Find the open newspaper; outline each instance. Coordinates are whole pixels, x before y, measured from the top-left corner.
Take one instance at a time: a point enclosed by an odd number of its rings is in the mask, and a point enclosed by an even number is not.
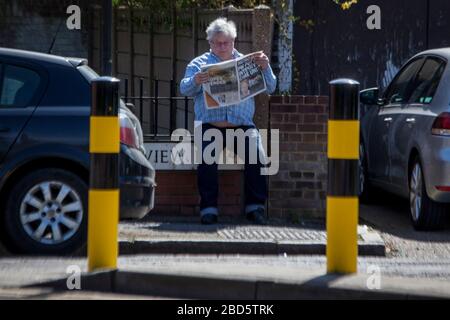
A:
[[[237,104],[258,94],[266,90],[266,85],[263,73],[257,64],[253,62],[252,56],[261,52],[255,52],[235,59],[215,64],[206,65],[202,67],[202,72],[208,72],[209,76],[209,81],[203,84],[203,90],[205,103],[207,108],[217,108]]]

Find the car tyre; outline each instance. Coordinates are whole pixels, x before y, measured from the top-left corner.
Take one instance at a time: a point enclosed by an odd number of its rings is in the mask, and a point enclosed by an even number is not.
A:
[[[8,198],[2,224],[3,232],[3,239],[7,248],[13,253],[55,255],[64,255],[73,253],[85,244],[87,231],[87,184],[78,176],[73,173],[62,169],[51,168],[37,170],[22,177],[12,188]]]
[[[436,202],[429,198],[426,190],[424,177],[421,163],[419,158],[417,156],[412,164],[409,177],[409,191],[410,211],[410,215],[414,228],[419,231],[436,230],[444,228],[446,215],[448,208],[447,204],[440,203]]]

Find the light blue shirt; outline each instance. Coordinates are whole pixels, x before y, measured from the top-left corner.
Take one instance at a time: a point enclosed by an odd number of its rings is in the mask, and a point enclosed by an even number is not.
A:
[[[194,78],[195,74],[201,71],[203,65],[219,63],[223,61],[218,56],[211,52],[207,52],[191,61],[188,65],[186,69],[185,75],[180,84],[180,91],[183,96],[194,96],[194,102],[195,120],[206,123],[226,121],[238,126],[254,126],[253,120],[255,109],[255,103],[254,98],[250,98],[238,104],[214,109],[207,109],[204,102],[203,90],[201,85],[196,85]],[[263,71],[266,84],[268,94],[275,92],[277,80],[270,66]],[[232,57],[237,58],[244,55],[234,49]]]

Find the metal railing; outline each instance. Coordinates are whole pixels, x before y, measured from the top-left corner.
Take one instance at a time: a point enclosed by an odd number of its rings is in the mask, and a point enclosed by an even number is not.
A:
[[[192,113],[189,109],[190,105],[193,105],[193,97],[182,97],[176,96],[176,89],[178,84],[173,80],[163,80],[153,79],[153,87],[151,84],[149,88],[153,88],[153,95],[144,95],[144,79],[140,77],[139,82],[138,96],[129,96],[129,79],[123,79],[124,87],[124,91],[121,97],[125,103],[130,103],[134,105],[133,111],[140,121],[144,131],[144,140],[167,139],[174,130],[182,127],[176,123],[180,115],[178,111],[182,110],[183,120],[183,129],[190,130],[194,122],[189,120]],[[160,86],[161,82],[169,82],[170,88],[169,96],[160,96]],[[161,126],[159,122],[161,117],[168,116],[168,126]],[[162,104],[162,102],[168,102],[169,110],[161,109],[168,106]],[[148,107],[147,117],[145,117],[145,108]],[[146,127],[144,123],[148,124]],[[165,133],[160,132],[165,131]]]

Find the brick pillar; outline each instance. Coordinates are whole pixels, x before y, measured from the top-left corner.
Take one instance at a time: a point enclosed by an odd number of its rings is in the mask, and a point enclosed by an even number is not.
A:
[[[306,218],[325,218],[325,207],[327,176],[327,138],[328,98],[316,96],[279,96],[271,97],[270,110],[270,129],[280,129],[280,166],[278,174],[269,178],[269,213],[271,217],[282,218],[296,221]]]
[[[271,55],[273,27],[273,22],[271,14],[271,9],[267,6],[262,5],[255,7],[253,17],[252,31],[253,51],[263,51],[270,59]],[[269,98],[267,94],[263,93],[255,97],[255,112],[254,121],[257,127],[267,129],[269,125]]]

